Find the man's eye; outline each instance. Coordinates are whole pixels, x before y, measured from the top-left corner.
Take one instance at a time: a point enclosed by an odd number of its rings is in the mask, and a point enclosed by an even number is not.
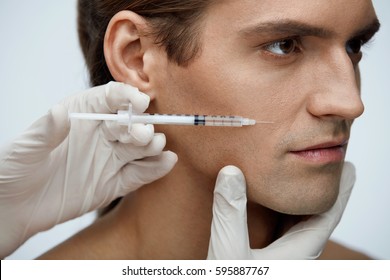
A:
[[[265,46],[264,48],[265,50],[277,55],[284,56],[284,55],[288,55],[296,51],[298,47],[298,43],[296,39],[290,38],[289,39],[285,39],[278,41],[272,43]]]
[[[362,40],[358,39],[355,39],[348,41],[346,45],[346,50],[348,54],[359,54],[363,45],[363,44]]]

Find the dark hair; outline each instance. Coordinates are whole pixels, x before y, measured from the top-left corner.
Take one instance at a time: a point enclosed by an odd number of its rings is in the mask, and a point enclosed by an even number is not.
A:
[[[90,76],[90,81],[92,86],[101,85],[113,80],[105,61],[103,49],[103,41],[107,26],[111,18],[118,12],[122,10],[130,10],[147,19],[152,31],[152,35],[156,38],[156,42],[165,48],[168,58],[181,66],[187,66],[200,50],[200,22],[205,9],[209,6],[212,0],[116,0],[78,0],[78,31],[80,44],[86,61]]]

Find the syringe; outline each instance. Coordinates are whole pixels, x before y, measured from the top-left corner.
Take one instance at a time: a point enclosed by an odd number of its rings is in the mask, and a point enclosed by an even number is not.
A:
[[[198,115],[176,114],[134,114],[132,111],[132,106],[130,105],[128,111],[120,110],[115,114],[78,113],[69,113],[69,118],[71,119],[116,121],[120,124],[127,125],[130,130],[132,124],[135,123],[152,124],[175,125],[184,125],[207,126],[239,127],[251,125],[255,125],[257,123],[271,123],[273,122],[260,121],[256,121],[252,119],[235,116],[207,115]]]

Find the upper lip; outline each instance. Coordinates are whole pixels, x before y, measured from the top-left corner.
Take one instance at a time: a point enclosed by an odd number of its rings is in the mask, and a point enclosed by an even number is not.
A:
[[[291,151],[293,152],[297,152],[310,150],[321,149],[331,148],[344,146],[345,145],[348,143],[348,138],[344,138],[339,140],[334,140],[323,142],[310,146],[305,147],[301,149],[301,148],[294,150]]]

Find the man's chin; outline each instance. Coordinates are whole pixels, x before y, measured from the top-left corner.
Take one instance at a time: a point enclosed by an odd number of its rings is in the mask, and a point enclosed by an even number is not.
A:
[[[304,200],[302,199],[300,204],[294,203],[294,205],[290,205],[287,207],[275,207],[272,210],[285,214],[292,215],[314,215],[321,214],[329,210],[334,204],[337,198],[337,195],[334,196],[318,199],[309,198]]]

